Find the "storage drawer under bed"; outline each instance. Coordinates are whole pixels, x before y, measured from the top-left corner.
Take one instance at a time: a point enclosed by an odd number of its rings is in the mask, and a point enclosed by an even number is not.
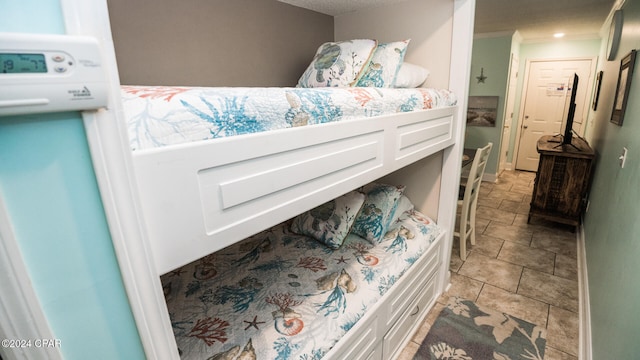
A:
[[[402,349],[409,339],[408,339],[419,326],[421,322],[428,312],[435,299],[436,289],[436,277],[434,273],[429,279],[426,285],[422,286],[416,291],[418,298],[414,300],[396,323],[387,333],[383,338],[383,359],[394,359]]]
[[[417,296],[418,297],[425,280],[431,278],[436,271],[440,260],[440,242],[436,241],[428,251],[428,254],[419,260],[415,265],[419,270],[406,275],[412,276],[401,283],[402,288],[395,291],[388,301],[386,306],[387,316],[387,320],[386,324],[387,328],[393,325],[401,316],[407,312],[409,306]]]

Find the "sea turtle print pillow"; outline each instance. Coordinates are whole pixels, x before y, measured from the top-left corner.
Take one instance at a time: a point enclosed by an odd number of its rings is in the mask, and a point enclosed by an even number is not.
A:
[[[358,39],[354,40],[335,42],[329,42],[325,43],[319,47],[311,63],[298,81],[298,87],[350,87],[356,84],[369,61],[373,52],[377,45],[377,41],[370,39]]]

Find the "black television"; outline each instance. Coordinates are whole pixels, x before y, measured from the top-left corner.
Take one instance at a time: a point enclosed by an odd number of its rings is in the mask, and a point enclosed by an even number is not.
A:
[[[567,109],[567,113],[566,122],[562,144],[565,145],[570,145],[572,141],[573,133],[573,124],[576,107],[576,97],[578,86],[579,78],[577,74],[574,74],[572,82],[570,80],[568,91],[571,91],[570,97],[567,97],[568,102],[565,106]]]

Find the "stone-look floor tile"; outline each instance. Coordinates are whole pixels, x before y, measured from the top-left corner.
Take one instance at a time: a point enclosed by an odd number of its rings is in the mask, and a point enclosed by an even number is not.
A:
[[[536,172],[520,171],[515,171],[517,174],[519,179],[520,178],[525,178],[530,180],[534,180],[536,176]]]
[[[516,292],[522,271],[522,266],[512,264],[485,256],[477,253],[471,252],[467,259],[458,272],[458,274],[466,276],[495,286],[508,291]]]
[[[527,223],[528,219],[528,205],[527,208],[527,214],[517,213],[513,222],[514,227],[515,226],[524,227],[529,227],[529,224]]]
[[[534,183],[534,178],[518,176],[516,179],[512,180],[512,182],[514,185],[521,186],[528,186],[533,187]]]
[[[485,285],[479,295],[477,303],[535,324],[546,329],[549,308],[548,304],[520,295],[497,288],[490,285]]]
[[[528,246],[518,244],[514,242],[506,241],[501,250],[497,258],[504,261],[550,274],[554,273],[555,262],[556,254],[552,252],[541,249],[532,248]]]
[[[527,215],[527,219],[530,209],[530,203],[528,202],[521,202],[519,206],[516,210],[516,214],[520,214]]]
[[[523,194],[516,193],[494,189],[485,197],[490,198],[496,198],[509,200],[514,201],[522,201],[525,195]]]
[[[524,268],[517,293],[531,298],[536,299],[557,307],[571,311],[578,312],[579,297],[577,281],[570,280],[533,270]],[[463,264],[461,270],[465,269]]]
[[[416,332],[412,338],[412,341],[416,343],[421,344],[426,337],[431,327],[435,321],[442,310],[446,305],[436,302],[425,318],[420,327]]]
[[[501,205],[503,201],[503,199],[497,198],[489,198],[483,197],[479,194],[478,201],[478,206],[482,206],[492,208],[498,209]]]
[[[440,310],[445,306],[449,297],[455,295],[501,311],[548,328],[544,360],[577,360],[578,318],[577,312],[567,311],[578,307],[576,237],[572,227],[534,217],[527,223],[535,176],[535,172],[503,171],[496,182],[483,182],[480,187],[476,225],[477,244],[473,247],[468,244],[469,254],[466,263],[460,259],[458,241],[454,238],[454,248],[450,260],[451,286],[448,292],[441,295],[418,331],[401,354],[400,359],[412,359]],[[544,250],[556,253],[553,274],[538,271],[533,270],[537,265],[531,263],[531,259],[518,259],[530,253],[543,254]],[[516,283],[520,278],[520,284],[516,291],[508,292],[505,285],[495,285],[501,282]],[[504,263],[499,257],[523,264],[525,267]],[[542,308],[546,309],[547,317],[542,316]],[[522,245],[532,246],[526,251]],[[545,264],[548,260],[542,254]]]
[[[499,190],[500,191],[510,191],[513,185],[513,183],[499,180],[494,186],[493,189],[495,191]]]
[[[452,250],[449,269],[453,273],[457,273],[461,267],[463,265],[464,261],[462,261],[459,255],[459,247],[455,247],[455,244]],[[454,238],[454,242],[457,242],[457,238]]]
[[[442,305],[447,305],[449,297],[446,292],[443,292],[436,300],[436,302]]]
[[[484,206],[478,206],[476,216],[476,222],[478,218],[483,219],[489,220],[506,224],[511,225],[515,218],[515,214],[511,212],[506,211],[492,208]]]
[[[512,170],[505,170],[500,174],[499,178],[504,179],[515,179],[519,177],[519,175],[520,171]]]
[[[515,213],[520,206],[522,202],[507,200],[503,200],[500,204],[498,208],[498,209]]]
[[[549,317],[547,329],[547,344],[552,347],[574,356],[578,356],[579,340],[579,317],[578,313],[551,306],[549,313]]]
[[[476,236],[483,234],[487,227],[490,223],[491,222],[490,220],[476,217],[476,225],[475,223],[476,229]]]
[[[506,225],[499,223],[495,222],[491,222],[488,226],[483,233],[483,235],[490,236],[513,242],[515,242],[526,246],[530,245],[533,233],[531,230],[518,226]]]
[[[555,264],[554,275],[568,279],[578,281],[577,263],[577,259],[563,255],[557,253]]]
[[[533,235],[531,246],[536,248],[540,248],[576,259],[577,257],[577,243],[576,234],[568,232],[558,231],[553,232],[549,231],[535,231]]]
[[[547,342],[547,346],[545,347],[544,360],[578,360],[576,356],[573,356],[549,346]]]
[[[418,344],[412,341],[410,341],[407,345],[402,351],[397,359],[398,360],[412,360],[417,352],[420,346],[420,344]]]
[[[481,185],[478,198],[486,198],[488,195],[493,189],[493,184],[489,185],[484,185],[488,183],[484,182]]]
[[[451,273],[451,285],[447,292],[437,301],[443,301],[444,305],[448,301],[449,297],[454,296],[474,301],[476,300],[483,286],[482,281],[476,280],[459,274]]]
[[[532,194],[533,190],[533,186],[526,184],[514,184],[511,189],[510,191],[516,193],[527,195]]]
[[[488,256],[488,257],[497,258],[500,251],[503,245],[504,240],[497,238],[489,236],[483,235],[476,235],[476,245],[471,247],[472,251]]]

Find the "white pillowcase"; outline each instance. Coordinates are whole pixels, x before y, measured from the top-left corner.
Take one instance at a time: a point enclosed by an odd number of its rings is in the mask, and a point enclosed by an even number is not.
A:
[[[423,67],[411,63],[403,62],[397,74],[394,88],[416,88],[422,85],[426,80],[430,74],[429,70]]]

